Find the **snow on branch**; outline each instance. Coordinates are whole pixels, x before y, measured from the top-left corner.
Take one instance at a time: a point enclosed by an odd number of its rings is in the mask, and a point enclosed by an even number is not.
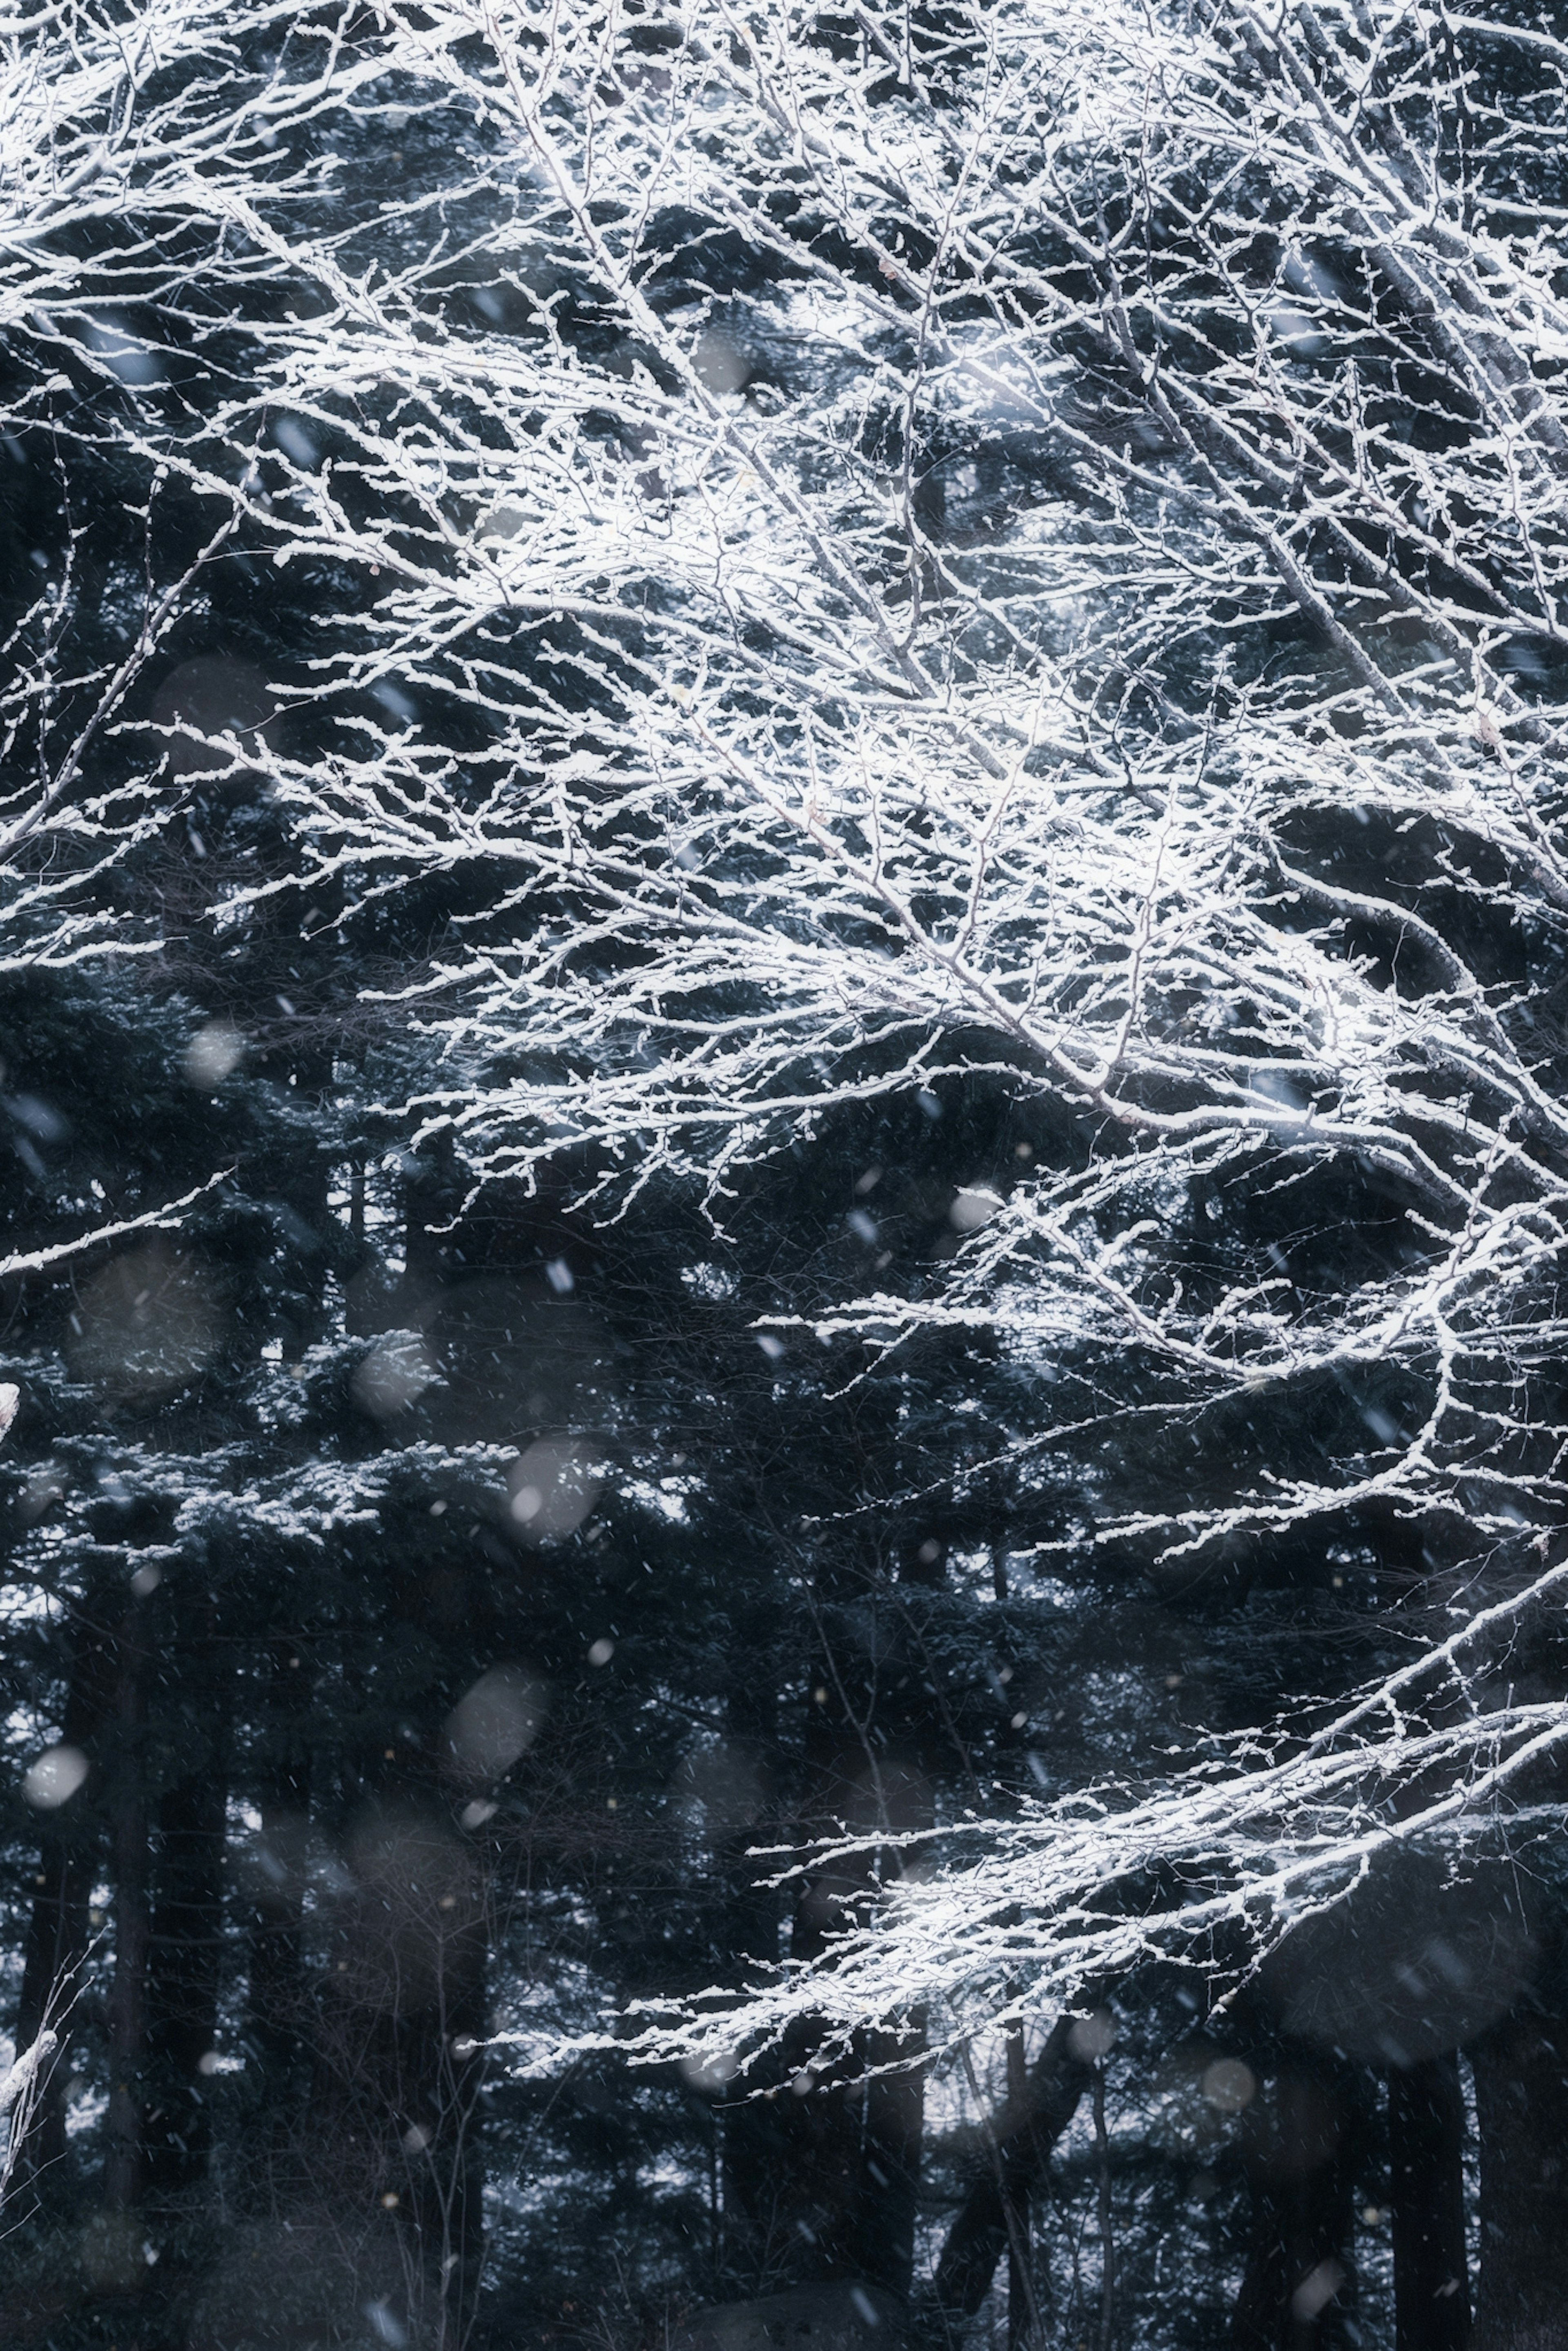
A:
[[[1254,1454],[1225,1490],[1150,1506],[1090,1492],[1091,1537],[1180,1555],[1302,1531],[1356,1510],[1463,1526],[1514,1612],[1521,1559],[1561,1523],[1568,1145],[1560,1040],[1541,1007],[1568,948],[1563,828],[1568,320],[1556,248],[1568,60],[1552,37],[1388,1],[1188,8],[1006,0],[915,41],[903,13],[870,1],[841,40],[810,7],[693,0],[677,22],[598,0],[426,0],[338,23],[245,0],[114,14],[75,5],[4,20],[8,149],[0,319],[30,356],[5,428],[109,450],[273,560],[324,583],[309,664],[271,685],[278,713],[310,716],[308,752],[269,726],[246,751],[291,847],[266,877],[234,876],[218,917],[236,925],[261,905],[348,927],[403,891],[455,910],[430,963],[382,990],[438,1056],[438,1078],[394,1111],[452,1144],[476,1186],[559,1171],[606,1217],[652,1181],[685,1185],[719,1217],[739,1171],[843,1112],[998,1085],[1061,1144],[967,1192],[953,1255],[800,1318],[878,1356],[928,1333],[987,1328],[1026,1373],[1078,1365],[1094,1391],[1179,1431],[1225,1404],[1304,1413],[1333,1395],[1353,1425],[1309,1471]],[[974,1825],[985,1854],[900,1891],[819,1970],[762,1991],[765,2036],[797,1999],[860,2017],[907,1998],[964,2001],[1026,1959],[1042,1985],[1235,1931],[1251,1949],[1400,1841],[1467,1837],[1527,1792],[1563,1731],[1555,1713],[1502,1703],[1407,1716],[1388,1683],[1322,1743],[1158,1791]],[[68,676],[66,577],[29,613],[8,729],[29,751],[14,826],[16,952],[64,959],[86,946],[52,852],[102,873],[171,809],[168,750],[117,668]],[[1236,1203],[1375,1202],[1380,1228],[1332,1282]],[[390,194],[367,164],[377,130],[418,115],[445,126]],[[1105,1900],[1163,1869],[1157,1898]],[[173,396],[175,347],[203,390]]]
[[[303,870],[236,891],[232,916],[267,895],[331,891],[345,920],[402,888],[484,874],[482,896],[403,998],[450,1074],[414,1107],[484,1181],[525,1178],[577,1147],[604,1210],[656,1175],[695,1182],[716,1212],[735,1170],[848,1106],[986,1070],[1103,1138],[1092,1176],[1039,1166],[925,1293],[849,1300],[814,1327],[870,1336],[987,1320],[1024,1356],[1092,1341],[1212,1394],[1310,1387],[1372,1364],[1410,1374],[1424,1402],[1350,1475],[1239,1499],[1222,1525],[1269,1528],[1363,1499],[1552,1521],[1557,1433],[1519,1385],[1557,1347],[1566,1131],[1522,984],[1481,941],[1521,930],[1557,947],[1568,904],[1560,830],[1561,485],[1568,442],[1552,256],[1509,207],[1563,88],[1556,53],[1530,47],[1521,89],[1488,78],[1492,35],[1454,17],[1444,47],[1404,10],[1182,16],[1009,5],[938,44],[896,100],[884,84],[902,43],[872,10],[852,57],[819,40],[810,11],[693,9],[646,51],[612,10],[486,10],[453,4],[389,16],[385,67],[474,131],[448,184],[405,199],[396,270],[351,230],[308,235],[280,204],[263,238],[318,305],[268,335],[263,372],[181,450],[192,483],[246,480],[281,562],[331,560],[367,585],[370,603],[323,632],[310,706],[341,715],[327,758],[259,757],[302,846]],[[1197,1196],[1216,1181],[1301,1182],[1354,1167],[1401,1209],[1405,1260],[1326,1299],[1260,1262],[1215,1292],[1177,1278]],[[1457,76],[1496,134],[1459,152],[1442,131]],[[435,207],[483,188],[459,251],[434,234]],[[584,342],[562,304],[591,298],[614,348]],[[739,256],[725,291],[702,274],[717,246]]]
[[[142,1230],[171,1230],[178,1226],[186,1210],[230,1179],[230,1171],[222,1170],[179,1198],[131,1218],[120,1219],[86,1231],[70,1239],[31,1251],[15,1253],[0,1260],[0,1279],[40,1271],[75,1257],[98,1245]]]
[[[1232,1996],[1292,1934],[1348,1901],[1397,1855],[1436,1855],[1458,1877],[1476,1852],[1519,1855],[1561,1821],[1552,1776],[1568,1745],[1568,1712],[1556,1703],[1473,1704],[1498,1613],[1488,1612],[1427,1657],[1333,1715],[1317,1735],[1215,1741],[1212,1759],[1137,1790],[1109,1783],[1025,1806],[1018,1816],[967,1819],[923,1833],[820,1841],[786,1873],[862,1888],[880,1869],[881,1894],[850,1893],[839,1899],[840,1927],[817,1959],[763,1970],[745,1988],[714,1988],[682,2002],[643,2001],[628,2010],[626,2047],[639,2062],[726,2069],[751,2065],[810,2020],[821,2063],[861,2062],[856,2041],[869,2028],[925,2019],[921,2063],[961,2046],[974,2032],[1074,2001],[1154,1962],[1198,1965]],[[1513,1604],[1515,1613],[1563,1580],[1561,1567]]]

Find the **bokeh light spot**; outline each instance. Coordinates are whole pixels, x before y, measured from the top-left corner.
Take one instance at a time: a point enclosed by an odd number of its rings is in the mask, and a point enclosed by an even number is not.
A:
[[[89,1775],[89,1766],[87,1757],[75,1746],[61,1744],[51,1748],[35,1761],[24,1776],[23,1792],[28,1802],[41,1810],[57,1809],[74,1795]]]

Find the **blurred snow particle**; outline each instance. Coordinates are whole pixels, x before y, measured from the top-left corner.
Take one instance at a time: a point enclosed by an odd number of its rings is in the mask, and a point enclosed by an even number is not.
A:
[[[480,1902],[473,1850],[456,1834],[454,1826],[421,1803],[368,1803],[353,1823],[338,1870],[317,1872],[317,1885],[332,1896],[338,1974],[349,1980],[338,1987],[354,2006],[387,2014],[412,2014],[434,2003],[454,1936],[469,1934],[478,1917]]]
[[[34,1761],[25,1775],[23,1785],[26,1799],[37,1809],[56,1810],[68,1801],[85,1781],[89,1768],[87,1758],[78,1748],[62,1744],[50,1749]]]
[[[156,1394],[180,1386],[193,1378],[220,1350],[225,1323],[213,1274],[162,1240],[116,1258],[88,1284],[79,1297],[75,1341],[69,1351],[74,1374],[120,1397]]]
[[[396,1332],[384,1335],[366,1355],[354,1374],[351,1388],[355,1400],[376,1418],[390,1420],[412,1405],[439,1376],[416,1332]]]
[[[783,1357],[786,1351],[783,1342],[771,1334],[763,1333],[758,1335],[757,1343],[770,1361],[777,1361]]]
[[[498,1780],[534,1741],[548,1711],[548,1693],[542,1681],[520,1666],[504,1665],[492,1668],[478,1679],[455,1707],[445,1724],[444,1743],[450,1768],[465,1777],[483,1781]]]
[[[1255,1072],[1250,1082],[1253,1092],[1291,1111],[1304,1112],[1311,1109],[1311,1098],[1289,1073],[1280,1070],[1265,1070]]]
[[[459,1816],[460,1823],[465,1830],[473,1831],[486,1824],[496,1813],[498,1808],[495,1802],[476,1799],[465,1805]]]
[[[768,1807],[765,1754],[747,1740],[704,1743],[683,1756],[671,1781],[669,1794],[673,1809],[711,1845],[756,1822]]]
[[[291,417],[285,416],[276,419],[272,427],[272,436],[275,443],[294,464],[304,470],[313,471],[319,461],[319,455],[316,443],[301,423]]]
[[[150,1562],[137,1569],[130,1579],[131,1592],[138,1597],[146,1597],[158,1588],[162,1580],[162,1570],[158,1564]]]
[[[1320,356],[1328,349],[1328,339],[1319,329],[1313,319],[1304,312],[1291,306],[1280,304],[1271,307],[1267,314],[1273,331],[1293,358],[1309,359]]]
[[[875,1246],[880,1238],[877,1224],[868,1213],[861,1208],[850,1212],[846,1219],[847,1227],[868,1246]]]
[[[789,2086],[792,2094],[798,2097],[804,2097],[810,2095],[814,2085],[810,2076],[806,2071],[800,2071],[792,2077]]]
[[[19,1513],[26,1523],[32,1524],[57,1500],[62,1499],[66,1491],[65,1482],[53,1469],[40,1469],[33,1472],[27,1479],[18,1500]]]
[[[612,1639],[601,1637],[593,1642],[587,1652],[588,1661],[593,1667],[601,1667],[607,1665],[613,1656],[615,1645]]]
[[[405,2151],[411,2154],[420,2154],[431,2142],[431,2133],[423,2126],[414,2123],[402,2136],[401,2144]]]
[[[1310,2324],[1335,2296],[1344,2281],[1345,2273],[1335,2260],[1326,2259],[1316,2265],[1297,2287],[1291,2296],[1291,2308],[1292,2317],[1303,2324]]]
[[[214,2049],[210,2049],[198,2059],[196,2070],[205,2078],[239,2073],[245,2071],[245,2061],[241,2057],[225,2055]]]
[[[956,1231],[965,1233],[977,1229],[989,1220],[1003,1205],[995,1193],[977,1189],[960,1189],[949,1208],[949,1220]]]
[[[110,317],[88,322],[86,337],[90,347],[124,385],[143,386],[162,381],[163,370],[154,351],[143,341]]]
[[[1117,2022],[1109,2010],[1100,2008],[1088,2016],[1075,2020],[1069,2032],[1069,2049],[1072,2057],[1082,2064],[1088,2064],[1105,2057],[1118,2036]]]
[[[852,2284],[849,2289],[849,2298],[857,2314],[865,2326],[880,2325],[882,2314],[870,2294],[861,2285]]]
[[[188,1042],[181,1063],[186,1081],[205,1091],[214,1091],[232,1073],[245,1052],[245,1041],[235,1026],[225,1018],[208,1023]]]
[[[734,2077],[737,2070],[736,2058],[727,2053],[705,2059],[689,2058],[682,2062],[680,2071],[689,2086],[702,2095],[716,2096],[721,2094]]]
[[[16,1417],[20,1404],[20,1390],[14,1383],[0,1384],[0,1438],[8,1432]]]
[[[76,2241],[77,2259],[90,2288],[94,2293],[124,2294],[139,2291],[144,2280],[147,2241],[136,2226],[134,2215],[105,2212],[92,2214]]]
[[[873,1165],[862,1173],[854,1185],[854,1191],[857,1197],[864,1197],[873,1191],[880,1181],[883,1171],[880,1165]]]
[[[942,1117],[942,1105],[936,1094],[927,1089],[922,1089],[917,1093],[915,1099],[920,1109],[927,1118],[936,1121]]]
[[[392,2312],[387,2303],[382,2300],[369,2302],[363,2305],[363,2314],[379,2339],[397,2351],[408,2342],[407,2331]],[[397,2199],[394,2194],[389,2201],[395,2208]]]
[[[1534,1917],[1512,1868],[1498,1860],[1473,1860],[1464,1876],[1450,1877],[1440,1855],[1404,1852],[1380,1858],[1363,1880],[1330,1909],[1300,1921],[1265,1962],[1262,1982],[1287,2031],[1342,2050],[1354,2061],[1405,2066],[1471,2042],[1520,1997],[1540,1965]]]
[[[1321,258],[1298,247],[1291,251],[1285,257],[1282,272],[1285,281],[1291,290],[1301,296],[1314,296],[1328,301],[1343,300],[1347,288],[1336,273]]]
[[[706,390],[722,399],[741,392],[749,372],[749,361],[731,339],[717,329],[710,329],[700,337],[693,354],[695,371]]]
[[[56,1143],[64,1140],[70,1133],[69,1123],[49,1104],[33,1095],[20,1094],[5,1100],[5,1107],[14,1120],[40,1142]]]
[[[393,718],[411,726],[418,717],[418,708],[411,697],[392,681],[382,680],[371,689],[373,699]]]
[[[575,1287],[573,1276],[564,1256],[546,1262],[544,1269],[547,1279],[552,1290],[559,1295],[570,1294]]]
[[[530,1446],[508,1473],[511,1494],[509,1514],[515,1529],[529,1542],[571,1533],[591,1514],[601,1489],[601,1481],[593,1475],[586,1448],[574,1440],[546,1438]]]
[[[1233,2115],[1243,2111],[1255,2095],[1257,2084],[1251,2070],[1239,2059],[1220,2059],[1207,2067],[1201,2078],[1200,2087],[1203,2097],[1221,2114]]]

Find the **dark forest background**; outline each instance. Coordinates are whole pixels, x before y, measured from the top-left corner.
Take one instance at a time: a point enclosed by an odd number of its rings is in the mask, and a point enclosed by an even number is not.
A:
[[[1091,1541],[1098,1501],[1222,1500],[1238,1458],[1338,1458],[1380,1394],[1333,1392],[1313,1424],[1265,1404],[1154,1436],[1134,1381],[1092,1348],[1042,1367],[971,1331],[920,1332],[886,1354],[758,1321],[824,1311],[868,1275],[920,1297],[959,1246],[963,1196],[1090,1158],[1103,1137],[948,1038],[918,1086],[825,1113],[812,1133],[729,1173],[721,1217],[657,1173],[612,1214],[582,1202],[592,1155],[565,1146],[537,1183],[473,1182],[459,1143],[397,1107],[441,1081],[433,1041],[402,1001],[489,903],[482,869],[352,904],[308,872],[289,817],[246,761],[352,585],[324,558],[273,566],[265,534],[240,517],[86,757],[84,786],[124,853],[51,841],[26,877],[85,871],[83,911],[124,954],[8,956],[0,967],[0,1185],[11,1270],[0,1284],[0,1372],[21,1394],[0,1463],[8,1712],[0,1912],[13,2044],[60,2035],[17,2144],[0,2237],[0,2339],[57,2351],[227,2351],[757,2345],[701,2314],[780,2296],[769,2323],[828,2344],[981,2341],[1099,2351],[1539,2351],[1568,2346],[1568,1953],[1551,1873],[1481,1875],[1461,1894],[1419,1865],[1217,2010],[1207,1969],[1155,1962],[927,2072],[919,2018],[816,2070],[809,2029],[747,2076],[629,2065],[613,2045],[631,2003],[742,1986],[759,1963],[810,1957],[903,1862],[894,1837],[1162,1765],[1388,1667],[1464,1553],[1369,1505],[1309,1539],[1242,1540],[1173,1573],[1135,1545]],[[176,478],[156,483],[110,427],[146,386],[84,361],[0,446],[5,627],[25,633],[39,578],[60,582],[61,675],[116,659],[147,576],[178,580],[209,545],[211,507]],[[1188,1206],[1193,1265],[1288,1238],[1302,1282],[1398,1255],[1403,1211],[1341,1163],[1303,1198],[1220,1180]],[[925,528],[971,529],[943,469],[973,461],[998,502],[1059,485],[1059,457],[1027,437],[927,455]],[[267,286],[167,360],[169,398],[216,407],[284,294]],[[342,151],[350,207],[446,169],[444,133],[419,118]],[[889,1840],[862,1878],[786,1865],[839,1828]],[[693,249],[682,266],[738,305],[766,291],[747,256]],[[1375,821],[1335,852],[1350,882],[1405,853]],[[177,1220],[78,1247],[85,1220],[129,1221],[194,1193]],[[464,743],[462,714],[432,704],[380,714]],[[1561,1638],[1547,1634],[1517,1671],[1561,1696]],[[555,317],[591,355],[601,325],[589,298]],[[235,924],[216,910],[261,878],[277,886]],[[131,788],[156,772],[167,802],[143,825]],[[1532,967],[1550,1007],[1563,984],[1549,944]],[[315,717],[290,716],[289,757],[308,759]],[[1525,948],[1500,918],[1495,970]]]

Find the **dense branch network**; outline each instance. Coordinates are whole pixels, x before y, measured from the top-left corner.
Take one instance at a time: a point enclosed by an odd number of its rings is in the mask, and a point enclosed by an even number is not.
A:
[[[1568,1123],[1543,973],[1561,966],[1568,884],[1562,839],[1566,317],[1556,263],[1566,52],[1533,26],[1401,5],[1145,10],[1016,1],[965,17],[694,4],[676,22],[626,5],[433,3],[337,35],[311,20],[300,68],[275,16],[251,10],[231,83],[215,18],[192,10],[144,28],[178,94],[143,118],[109,35],[41,105],[91,130],[37,132],[9,241],[11,329],[96,357],[128,393],[107,434],[336,593],[309,672],[277,682],[281,724],[253,749],[298,863],[229,895],[229,924],[284,898],[311,930],[354,924],[404,889],[446,887],[457,912],[401,1007],[441,1050],[415,1139],[451,1138],[478,1186],[569,1161],[605,1216],[655,1176],[695,1183],[718,1219],[735,1173],[842,1108],[991,1071],[1085,1142],[1009,1187],[966,1196],[963,1242],[936,1279],[875,1289],[800,1320],[883,1353],[930,1329],[987,1327],[1025,1364],[1121,1363],[1167,1422],[1381,1376],[1405,1401],[1364,1416],[1374,1443],[1311,1474],[1246,1471],[1222,1500],[1099,1510],[1094,1533],[1174,1554],[1378,1509],[1464,1522],[1517,1592],[1562,1514],[1559,1275],[1568,1235]],[[1315,1821],[1347,1870],[1380,1839],[1471,1819],[1563,1734],[1555,1712],[1489,1707],[1408,1734],[1359,1716],[1349,1746],[1081,1824],[1053,1814],[940,1894],[900,1897],[900,1948],[1017,1902],[1061,1920],[1064,1981],[1094,1888],[1158,1849],[1240,1875],[1176,1914],[1182,1935],[1249,1912],[1251,1882],[1216,1823],[1255,1802],[1312,1899]],[[1396,1207],[1402,1246],[1356,1280],[1325,1290],[1270,1243],[1200,1264],[1195,1206],[1224,1185],[1306,1190],[1352,1169]],[[214,360],[200,402],[123,365],[126,302]],[[14,802],[13,835],[105,821],[67,746]],[[73,288],[65,233],[89,203],[141,224],[91,299]],[[1421,1779],[1444,1757],[1461,1786],[1396,1829],[1369,1814],[1361,1773]],[[247,338],[245,371],[218,364],[220,301],[189,295],[188,239],[206,239]],[[127,721],[131,835],[168,773],[157,728]],[[832,1966],[857,2013],[889,1991],[876,1933]],[[389,196],[385,154],[423,122],[425,163]],[[43,640],[16,707],[36,715],[63,653]],[[78,685],[120,725],[120,674]]]
[[[1530,1876],[1532,1848],[1552,1843],[1561,1824],[1555,1785],[1568,1729],[1560,1701],[1519,1702],[1500,1687],[1496,1646],[1531,1610],[1558,1604],[1567,1568],[1556,1567],[1493,1606],[1345,1707],[1328,1709],[1315,1732],[1212,1740],[1206,1760],[1134,1791],[1110,1782],[1024,1807],[1020,1817],[961,1819],[917,1835],[824,1839],[788,1871],[862,1889],[839,1897],[837,1930],[821,1956],[758,1971],[743,1992],[718,1986],[680,2001],[646,2001],[633,2013],[632,2045],[642,2061],[742,2074],[810,2024],[823,2068],[860,2054],[860,2035],[888,2020],[924,2024],[915,2043],[889,2066],[950,2056],[980,2036],[1053,2007],[1082,2003],[1154,1964],[1200,1970],[1221,2008],[1293,1938],[1348,1909],[1358,1921],[1413,1860],[1451,1888],[1502,1859]],[[880,1875],[881,1900],[862,1890]]]
[[[263,387],[194,438],[192,468],[290,412],[247,475],[287,561],[333,559],[371,591],[323,651],[308,697],[352,711],[329,759],[271,765],[337,918],[412,882],[484,873],[483,900],[407,1001],[442,1043],[451,1080],[425,1102],[426,1134],[449,1128],[481,1182],[586,1149],[605,1199],[658,1172],[689,1170],[717,1203],[730,1170],[845,1102],[909,1090],[943,1067],[999,1068],[1103,1136],[1094,1166],[1021,1183],[976,1235],[936,1298],[867,1294],[821,1324],[887,1341],[944,1317],[992,1321],[1030,1352],[1095,1334],[1158,1366],[1190,1401],[1397,1364],[1422,1384],[1426,1405],[1354,1474],[1358,1490],[1505,1527],[1556,1516],[1555,1424],[1519,1443],[1521,1379],[1558,1347],[1563,1115],[1528,998],[1490,943],[1513,927],[1555,953],[1568,881],[1553,831],[1561,732],[1545,678],[1561,646],[1562,304],[1528,189],[1552,177],[1562,61],[1549,41],[1503,26],[1216,10],[1197,25],[1019,8],[934,37],[918,62],[872,20],[841,41],[814,17],[694,10],[677,28],[610,12],[436,11],[389,21],[386,70],[471,143],[470,183],[382,209],[414,238],[406,266],[365,261],[350,229],[293,256],[321,307],[277,338]],[[1409,1260],[1349,1295],[1306,1296],[1274,1265],[1202,1295],[1173,1273],[1172,1216],[1194,1183],[1251,1169],[1286,1182],[1355,1165],[1406,1205]],[[1340,1475],[1238,1503],[1251,1524],[1344,1507]],[[1523,66],[1507,110],[1486,70],[1500,50]],[[700,275],[715,253],[743,256],[722,298]],[[1345,851],[1374,828],[1396,874]],[[1011,466],[991,502],[968,484]]]

